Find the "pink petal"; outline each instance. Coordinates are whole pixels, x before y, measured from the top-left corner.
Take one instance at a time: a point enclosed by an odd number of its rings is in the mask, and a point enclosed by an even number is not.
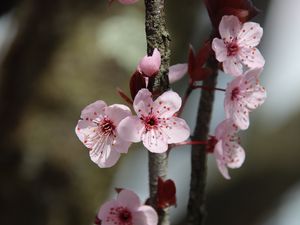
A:
[[[239,76],[243,73],[243,69],[242,65],[236,57],[231,57],[227,58],[223,63],[223,69],[225,73],[234,76]]]
[[[237,108],[235,112],[230,116],[233,120],[236,125],[242,130],[244,130],[248,129],[249,125],[249,111],[245,108]]]
[[[176,64],[169,67],[169,72],[168,77],[169,75],[169,81],[171,84],[181,79],[187,72],[188,68],[188,64],[186,63],[182,64]]]
[[[117,131],[121,138],[129,142],[137,142],[141,141],[142,136],[142,132],[143,134],[145,128],[139,117],[135,116],[129,116],[131,117],[127,117],[121,121],[117,127]]]
[[[239,55],[239,57],[247,67],[252,68],[261,68],[264,66],[265,62],[265,61],[259,50],[256,48],[241,48]]]
[[[129,190],[123,189],[118,195],[117,200],[122,206],[126,206],[130,211],[134,211],[137,210],[138,206],[139,208],[141,204],[139,197],[133,192]]]
[[[116,151],[120,153],[128,153],[128,149],[131,144],[131,142],[126,141],[121,138],[119,134],[118,134],[112,147],[114,151]]]
[[[228,134],[235,133],[239,130],[238,129],[234,124],[232,120],[233,119],[225,119],[216,127],[215,131],[215,135],[216,139],[220,140],[225,138]]]
[[[154,113],[160,118],[168,118],[172,116],[180,109],[182,101],[179,95],[175,92],[170,90],[165,92],[156,99],[153,105],[153,113]]]
[[[151,152],[158,153],[162,153],[167,151],[168,147],[167,138],[162,131],[154,129],[151,129],[143,134],[142,136],[142,140],[145,147]]]
[[[163,131],[167,136],[167,140],[168,144],[174,143],[178,143],[184,141],[189,138],[190,134],[190,129],[189,127],[183,119],[176,117],[171,117],[170,119],[166,120],[166,125],[168,126],[164,126],[161,128]]]
[[[89,152],[91,160],[95,163],[101,168],[106,168],[111,167],[116,164],[120,157],[120,153],[117,153],[119,152],[113,150],[110,143],[100,142],[99,140],[99,144]]]
[[[96,144],[96,140],[94,141],[89,141],[92,139],[91,137],[95,136],[95,130],[97,129],[97,125],[94,123],[90,121],[84,120],[79,120],[77,125],[75,129],[75,131],[79,139],[87,148],[91,149]]]
[[[126,4],[124,5],[132,4],[136,3],[138,0],[117,0],[122,4]]]
[[[88,118],[89,120],[99,116],[99,115],[103,114],[104,110],[105,107],[107,106],[105,102],[101,100],[99,100],[95,102],[90,104],[83,109],[81,113],[81,118],[84,119]]]
[[[215,147],[214,151],[214,155],[216,159],[217,165],[219,170],[223,176],[224,178],[229,179],[231,179],[230,178],[226,164],[225,160],[224,162],[224,157],[222,143],[222,139],[220,142],[219,140]]]
[[[106,220],[109,215],[110,217],[110,209],[112,208],[116,208],[120,205],[119,204],[117,200],[112,200],[110,201],[109,201],[103,204],[100,209],[97,216],[98,216],[98,218],[104,222],[104,223],[101,224],[104,224]]]
[[[130,110],[127,106],[120,104],[114,104],[105,108],[105,115],[107,115],[112,121],[115,125],[119,124],[120,121],[126,117],[131,115],[131,111]]]
[[[133,219],[133,224],[136,225],[157,225],[158,223],[158,216],[156,212],[153,208],[149,206],[143,205],[144,206],[140,206],[137,212],[134,212]]]
[[[145,75],[150,77],[157,74],[159,71],[159,70],[161,63],[161,56],[159,51],[155,48],[153,52],[152,56],[144,56],[142,60],[139,62],[138,69],[141,73]]]
[[[258,23],[252,22],[248,22],[244,23],[238,36],[238,41],[239,45],[244,46],[250,47],[254,47],[258,45],[260,41],[263,34],[263,29]]]
[[[153,105],[152,95],[150,91],[147,89],[141,89],[137,94],[134,100],[133,105],[135,111],[140,118],[143,115],[147,115],[151,112],[151,108]]]
[[[229,42],[233,39],[237,37],[240,31],[242,26],[241,23],[237,17],[232,15],[230,16],[223,16],[219,26],[219,31],[220,35],[225,42]]]
[[[238,144],[237,143],[231,144],[233,143],[228,143],[228,145],[230,149],[227,150],[227,166],[230,168],[240,168],[243,163],[245,159],[245,152],[243,148]],[[224,144],[223,147],[224,148],[225,148]]]
[[[215,52],[216,58],[219,62],[222,62],[226,60],[228,56],[227,55],[227,49],[226,45],[225,45],[223,40],[216,38],[214,38],[212,44],[212,48]]]

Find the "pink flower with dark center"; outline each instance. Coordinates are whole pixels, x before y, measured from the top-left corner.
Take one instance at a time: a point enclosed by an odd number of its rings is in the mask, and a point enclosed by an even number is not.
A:
[[[223,69],[225,73],[235,76],[240,76],[243,72],[243,65],[249,68],[260,68],[264,66],[265,62],[264,58],[256,47],[259,43],[263,34],[263,30],[258,23],[251,22],[247,22],[242,24],[236,16],[223,16],[219,26],[219,31],[222,39],[216,38],[215,37],[212,43],[212,48],[215,52],[217,60],[223,63]]]
[[[226,116],[226,118],[232,118],[233,122],[242,130],[249,128],[249,113],[254,109],[263,104],[266,98],[266,92],[264,88],[260,85],[258,80],[259,76],[262,71],[261,67],[255,69],[249,70],[242,76],[237,77],[233,81],[229,83],[227,87],[225,96],[224,105]]]
[[[158,217],[156,212],[151,206],[142,205],[138,196],[133,192],[129,190],[123,189],[118,195],[117,199],[109,201],[102,205],[98,213],[98,217],[101,221],[101,225],[157,225],[158,221]]]
[[[104,101],[99,100],[85,107],[81,113],[81,119],[79,120],[75,130],[78,137],[83,144],[89,149],[90,149],[89,153],[91,160],[97,164],[100,168],[110,167],[116,164],[120,156],[120,153],[127,153],[130,142],[123,140],[120,136],[117,131],[117,127],[121,120],[131,115],[131,111],[127,106],[119,104],[115,104],[108,107]]]
[[[152,56],[147,56],[147,55],[142,58],[139,63],[137,69],[141,74],[147,77],[149,77],[154,76],[158,74],[161,63],[161,55],[158,49],[156,48],[155,48],[152,54]]]
[[[181,99],[178,94],[172,91],[166,91],[154,101],[153,101],[151,92],[146,89],[141,89],[136,96],[134,100],[133,106],[138,116],[130,116],[121,121],[118,127],[118,131],[123,139],[132,142],[138,142],[143,141],[144,146],[151,152],[160,153],[166,152],[168,148],[168,144],[181,142],[186,140],[190,135],[190,129],[184,120],[173,115],[181,108]]]
[[[238,128],[231,119],[226,119],[219,124],[216,129],[215,133],[215,137],[217,141],[214,150],[214,155],[216,159],[218,168],[221,173],[226,179],[230,179],[228,172],[228,168],[239,168],[243,163],[245,159],[245,153],[243,148],[239,144],[240,141],[238,135],[237,137]]]

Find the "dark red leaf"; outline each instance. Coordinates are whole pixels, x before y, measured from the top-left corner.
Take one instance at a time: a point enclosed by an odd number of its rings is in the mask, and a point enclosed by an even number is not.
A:
[[[215,145],[216,145],[218,141],[215,137],[216,136],[210,136],[208,140],[208,143],[206,147],[206,152],[209,153],[213,153],[214,151]]]
[[[189,50],[188,67],[188,71],[190,78],[192,82],[196,81],[200,81],[205,79],[206,78],[211,74],[211,70],[207,68],[204,67],[205,64],[207,60],[211,53],[211,49],[210,42],[206,42],[202,48],[198,51],[197,55],[195,55],[194,50],[192,46],[190,46]]]
[[[115,188],[115,191],[119,194],[123,189],[124,188]]]
[[[130,90],[132,99],[134,99],[139,90],[143,88],[146,88],[146,82],[144,77],[137,71],[131,76],[130,83]]]
[[[157,203],[157,208],[162,209],[168,207],[172,205],[176,205],[176,187],[174,182],[170,179],[169,179],[165,181],[160,177],[159,176],[158,180]]]
[[[236,16],[243,22],[249,21],[251,19],[259,13],[259,11],[253,4],[251,0],[204,0],[206,6],[208,11],[208,13],[214,28],[217,30],[222,17],[225,15],[234,15]]]
[[[101,225],[101,221],[96,215],[94,222],[95,225]]]
[[[120,97],[124,99],[122,100],[125,100],[128,104],[132,105],[133,103],[134,102],[130,99],[131,98],[127,96],[124,91],[119,88],[117,88],[117,92]]]

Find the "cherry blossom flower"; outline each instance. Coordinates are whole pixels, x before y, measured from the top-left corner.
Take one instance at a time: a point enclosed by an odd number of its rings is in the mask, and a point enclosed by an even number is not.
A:
[[[258,78],[263,69],[257,68],[255,69],[249,70],[242,76],[237,77],[233,81],[228,84],[226,91],[224,103],[225,112],[226,114],[226,118],[232,118],[233,122],[242,130],[249,128],[249,112],[254,109],[261,105],[265,101],[266,97],[266,92],[264,88],[259,84]]]
[[[158,49],[156,47],[153,52],[152,56],[147,56],[147,55],[142,58],[139,63],[137,69],[140,73],[147,77],[156,76],[159,71],[159,70],[161,63],[161,55]]]
[[[98,217],[101,221],[101,225],[157,225],[158,221],[158,216],[155,210],[151,207],[146,205],[142,205],[138,196],[133,192],[129,190],[123,189],[118,195],[116,200],[112,200],[107,202],[102,205],[98,213]]]
[[[212,43],[212,48],[215,52],[217,60],[223,63],[223,69],[225,73],[235,76],[240,76],[243,72],[243,65],[249,68],[260,68],[264,66],[265,61],[263,57],[259,51],[256,47],[259,43],[263,34],[263,30],[258,23],[251,22],[247,22],[242,25],[238,18],[235,16],[223,16],[219,26],[220,35],[222,39],[216,38],[215,37]]]
[[[243,163],[245,159],[245,153],[243,148],[239,144],[239,139],[237,135],[238,128],[231,119],[226,119],[219,124],[216,129],[215,134],[215,138],[217,139],[217,143],[214,149],[214,156],[215,156],[218,168],[221,173],[226,179],[230,179],[228,172],[228,168],[239,168]]]
[[[184,120],[173,115],[181,108],[181,99],[178,94],[172,91],[166,91],[154,101],[153,101],[151,92],[146,89],[141,89],[136,96],[134,100],[133,106],[138,116],[130,116],[121,121],[118,127],[118,131],[123,139],[132,142],[138,142],[143,141],[144,146],[151,152],[160,153],[166,152],[168,148],[168,144],[181,142],[187,139],[190,134],[190,129]]]
[[[188,69],[188,65],[187,63],[183,63],[181,64],[176,64],[169,67],[169,73],[168,75],[169,79],[169,83],[174,83],[182,78],[183,78],[183,76],[187,73]]]
[[[122,4],[126,4],[124,5],[132,4],[136,3],[138,0],[117,0]]]
[[[119,158],[121,153],[127,153],[130,142],[122,140],[117,131],[117,127],[122,119],[126,117],[131,115],[131,111],[127,106],[119,104],[115,104],[108,107],[104,101],[99,100],[89,105],[82,110],[81,115],[81,119],[79,120],[75,130],[76,133],[81,142],[89,149],[90,149],[89,154],[92,161],[102,168],[109,167],[115,165]]]

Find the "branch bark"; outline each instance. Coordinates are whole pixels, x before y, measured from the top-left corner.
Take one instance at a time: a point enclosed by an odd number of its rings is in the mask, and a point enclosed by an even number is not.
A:
[[[191,167],[192,167],[190,188],[190,192],[188,205],[188,209],[187,224],[192,225],[203,225],[205,222],[206,213],[205,204],[205,192],[207,172],[207,166],[206,145],[193,145],[192,150]],[[213,107],[214,97],[214,91],[202,89],[201,96],[199,104],[196,126],[192,140],[207,140]],[[214,71],[213,74],[203,81],[203,86],[212,88],[212,89],[216,87],[218,65],[216,61],[212,56],[208,61],[208,66]]]
[[[147,51],[148,55],[152,55],[154,48],[156,48],[160,51],[162,60],[159,74],[155,77],[149,79],[148,89],[154,93],[154,97],[158,96],[165,91],[169,89],[168,71],[170,60],[169,34],[166,28],[165,14],[164,10],[165,0],[145,0],[146,15],[145,18],[145,25],[147,44]],[[149,176],[150,198],[150,203],[156,210],[157,192],[157,181],[158,177],[166,178],[167,175],[168,157],[167,153],[158,154],[149,152]],[[163,210],[158,210],[159,220],[159,225],[168,225],[169,223],[168,208]]]

